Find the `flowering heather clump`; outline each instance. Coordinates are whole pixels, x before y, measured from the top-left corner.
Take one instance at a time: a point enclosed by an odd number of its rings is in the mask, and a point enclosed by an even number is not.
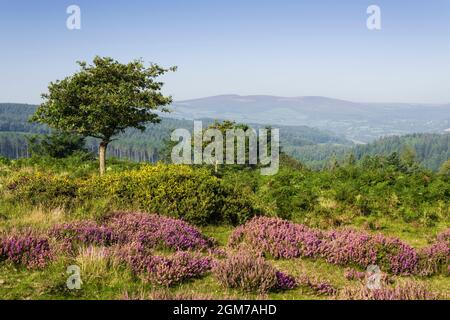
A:
[[[112,230],[106,227],[97,225],[94,221],[84,220],[86,221],[79,221],[58,225],[54,227],[50,230],[49,235],[57,240],[71,243],[105,245],[110,245],[112,241]]]
[[[131,243],[115,246],[111,249],[111,253],[121,262],[127,264],[131,268],[134,273],[138,274],[146,272],[149,270],[151,273],[152,269],[153,263],[155,263],[156,259],[150,249],[144,247],[141,243],[134,242]]]
[[[366,276],[366,272],[362,272],[352,268],[346,268],[344,274],[345,278],[348,280],[364,280]]]
[[[234,247],[243,242],[247,243],[255,249],[261,252],[267,253],[276,258],[292,258],[302,256],[313,257],[318,254],[321,244],[321,233],[305,226],[277,218],[260,217],[256,217],[245,224],[235,229],[230,238],[229,242],[230,246]]]
[[[372,264],[378,265],[384,270],[397,275],[422,274],[421,267],[424,263],[420,260],[430,260],[429,264],[446,265],[450,255],[443,245],[437,245],[420,254],[412,247],[396,238],[388,237],[381,234],[374,235],[364,232],[348,229],[325,231],[318,230],[277,218],[258,217],[235,229],[230,238],[229,245],[234,248],[243,243],[249,245],[253,250],[270,255],[276,258],[289,258],[300,257],[323,258],[329,263],[341,265],[355,264],[364,268]],[[438,237],[447,239],[446,232]],[[437,268],[432,268],[432,272],[436,272]]]
[[[122,244],[138,242],[147,247],[152,248],[162,246],[176,250],[201,249],[207,249],[213,247],[213,241],[202,235],[199,230],[195,228],[183,221],[167,217],[142,213],[114,213],[105,219],[102,225],[92,221],[80,221],[59,225],[55,227],[50,231],[50,235],[57,240],[73,243],[103,245]]]
[[[330,283],[326,282],[316,282],[318,283],[313,282],[311,284],[310,282],[310,287],[319,294],[330,295],[335,295],[337,291],[336,290]]]
[[[371,290],[364,286],[358,289],[351,289],[347,288],[342,291],[339,298],[343,299],[356,300],[432,300],[439,299],[438,295],[429,291],[422,285],[411,281],[407,282],[407,283],[393,287],[385,286],[379,289]]]
[[[277,270],[276,275],[277,281],[276,288],[280,290],[287,290],[294,289],[296,286],[297,288],[297,283],[294,277],[288,275],[282,272],[278,271]]]
[[[277,287],[277,278],[275,268],[262,257],[257,257],[247,252],[239,252],[241,253],[231,254],[225,259],[217,262],[213,270],[215,276],[221,284],[228,288],[239,288],[251,292],[263,293],[268,291]]]
[[[22,234],[14,234],[0,238],[0,260],[7,260],[19,265],[22,265],[28,268],[44,268],[53,258],[53,253],[50,246],[48,238],[39,235],[35,235],[31,232],[28,231]]]
[[[121,300],[212,300],[217,299],[213,295],[207,294],[189,292],[183,293],[185,292],[181,292],[174,293],[166,289],[154,290],[148,293],[144,292],[140,292],[137,294],[131,294],[126,290],[122,295]],[[222,297],[221,300],[225,300]]]
[[[209,257],[205,257],[195,254],[179,251],[168,257],[157,257],[159,258],[153,265],[153,269],[149,276],[152,281],[162,285],[169,286],[183,281],[184,280],[201,276],[211,269],[211,260]]]
[[[420,258],[418,270],[421,275],[429,275],[443,271],[445,274],[445,269],[450,267],[450,245],[445,241],[439,241],[419,250],[419,256]]]
[[[113,214],[105,219],[106,226],[112,230],[114,241],[118,243],[124,243],[137,241],[149,247],[156,247],[160,245],[176,250],[200,249],[202,250],[207,249],[213,246],[212,240],[203,236],[198,229],[181,220],[158,215],[141,213],[123,213],[119,212]]]
[[[127,263],[136,274],[139,274],[149,281],[163,285],[168,286],[184,281],[184,280],[201,276],[210,270],[212,265],[211,259],[197,254],[179,251],[167,257],[153,255],[150,250],[139,243],[132,243],[116,248],[115,253],[119,260]]]
[[[367,274],[367,272],[362,272],[352,268],[346,268],[344,272],[344,275],[347,280],[357,280],[362,281],[366,280]],[[380,274],[380,282],[384,284],[389,284],[394,282],[394,279],[387,274],[382,272]]]
[[[223,258],[227,257],[227,251],[221,248],[213,247],[214,248],[209,248],[207,251],[210,256],[213,256],[217,258]]]
[[[121,261],[127,263],[136,274],[143,274],[147,279],[160,284],[169,286],[189,278],[199,276],[211,269],[211,258],[179,251],[180,250],[208,250],[213,248],[213,241],[203,236],[199,230],[180,220],[142,213],[114,213],[104,219],[103,224],[98,224],[92,221],[82,221],[65,224],[54,227],[50,232],[51,236],[60,241],[72,244],[92,244],[105,246],[116,245],[111,251]],[[161,246],[175,250],[176,253],[168,257],[157,256],[150,250]]]
[[[316,279],[312,279],[306,275],[303,275],[299,277],[298,281],[299,285],[308,287],[312,289],[314,291],[319,294],[328,295],[334,295],[338,292],[337,291],[329,282],[325,281],[320,281]]]
[[[345,230],[329,231],[324,234],[324,240],[322,243],[321,256],[325,258],[327,262],[340,265],[355,264],[365,267],[371,264],[377,264],[383,269],[391,272],[395,274],[414,274],[418,261],[418,257],[417,253],[413,248],[397,239],[386,237],[380,234],[372,235],[354,230]]]
[[[450,246],[450,228],[448,228],[439,234],[438,235],[436,240],[438,241],[436,242],[447,242]]]

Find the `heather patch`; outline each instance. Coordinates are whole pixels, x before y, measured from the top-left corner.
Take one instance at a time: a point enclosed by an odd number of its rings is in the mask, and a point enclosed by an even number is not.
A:
[[[213,247],[214,243],[213,239],[205,237],[197,228],[181,220],[154,214],[117,212],[111,215],[105,219],[105,225],[112,230],[113,237],[113,241],[117,243],[127,243],[137,241],[148,247],[157,247],[161,245],[174,250],[204,250]]]
[[[437,273],[450,273],[450,228],[440,233],[436,238],[436,241],[428,246],[423,248],[418,251],[418,254],[420,258],[419,265],[418,269],[421,275],[431,275]]]
[[[232,248],[244,243],[257,250],[276,258],[292,258],[301,256],[310,257],[317,256],[321,247],[322,237],[321,232],[309,228],[303,225],[292,223],[286,220],[276,218],[256,217],[245,224],[238,227],[232,233],[229,240],[229,244]]]
[[[280,271],[277,271],[276,274],[277,281],[276,288],[280,290],[288,290],[293,289],[298,286],[296,279],[293,277],[287,274]]]
[[[54,226],[48,234],[58,242],[64,244],[69,253],[74,253],[76,248],[80,246],[82,255],[78,254],[78,259],[87,262],[86,264],[99,268],[106,268],[106,255],[116,258],[131,268],[134,273],[147,281],[165,286],[170,286],[191,278],[202,276],[211,269],[212,259],[192,251],[203,251],[219,255],[224,253],[218,249],[216,253],[213,240],[202,235],[198,229],[183,221],[163,216],[141,213],[116,212],[106,217],[99,223],[92,221],[78,221]],[[154,250],[169,249],[176,252],[168,256],[156,255]],[[91,245],[102,246],[103,250],[94,249]],[[110,250],[106,251],[109,246]]]
[[[256,256],[250,252],[243,251],[230,254],[226,259],[218,261],[213,268],[213,272],[218,281],[224,286],[228,288],[237,288],[249,292],[265,293],[271,290],[285,290],[295,288],[297,284],[295,278],[276,270],[270,263],[260,256]]]
[[[364,286],[356,289],[352,289],[346,288],[340,292],[339,298],[349,300],[435,300],[440,298],[438,294],[430,291],[423,285],[410,281],[393,287],[389,286],[384,286],[379,289],[371,290]]]
[[[20,233],[16,232],[13,232],[8,235],[0,236],[0,261],[9,261],[15,264],[27,267],[28,268],[42,268],[48,265],[49,262],[53,259],[54,255],[47,237],[36,234],[31,231],[25,231]]]
[[[450,254],[448,245],[443,241],[439,241],[427,248],[421,250],[417,250],[398,239],[380,234],[371,234],[350,229],[342,229],[323,231],[277,218],[258,217],[235,229],[229,240],[229,247],[235,247],[244,244],[259,252],[277,258],[290,258],[299,257],[322,258],[329,263],[339,265],[357,265],[364,268],[372,264],[379,265],[384,271],[400,275],[423,274],[432,274],[447,266]],[[447,233],[440,234],[438,239],[448,239]]]
[[[362,272],[357,270],[353,268],[346,268],[344,272],[344,275],[347,280],[361,280],[365,279],[366,275],[366,272]]]
[[[308,287],[313,290],[316,294],[323,295],[334,295],[337,293],[337,289],[330,283],[329,282],[324,280],[320,280],[316,278],[312,278],[306,275],[302,275],[298,278],[297,282],[298,280],[299,285],[303,286]]]
[[[170,286],[181,282],[185,280],[202,276],[210,270],[212,266],[212,261],[210,257],[204,256],[197,253],[178,251],[168,256],[160,256],[156,255],[140,243],[132,243],[127,245],[116,248],[115,253],[119,260],[126,263],[133,271],[137,275],[141,276],[144,280],[166,286]]]
[[[415,273],[418,262],[418,256],[416,250],[410,246],[395,238],[390,238],[380,234],[372,235],[367,233],[349,229],[350,230],[340,230],[324,232],[323,237],[322,245],[318,256],[325,258],[327,262],[339,265],[348,265],[355,264],[364,267],[373,264],[379,265],[383,270],[388,271],[394,274],[402,274],[406,275]]]
[[[450,228],[447,228],[447,229],[438,234],[436,238],[437,242],[445,242],[450,245]]]
[[[69,242],[73,244],[91,244],[108,246],[115,244],[124,244],[137,242],[146,247],[151,248],[158,248],[162,247],[174,250],[205,250],[214,246],[212,239],[203,236],[198,229],[181,220],[161,216],[142,213],[126,213],[118,212],[106,217],[102,223],[97,223],[93,221],[78,221],[55,226],[50,232],[50,236],[58,240]]]
[[[200,255],[186,252],[177,252],[168,257],[158,257],[153,265],[149,274],[149,279],[161,285],[168,286],[178,283],[188,279],[200,277],[206,273],[211,269],[211,259]]]
[[[49,232],[49,236],[58,241],[73,245],[87,245],[91,244],[98,245],[104,245],[104,246],[112,244],[112,229],[99,225],[93,221],[85,220],[83,221],[79,221],[61,224],[53,227]]]

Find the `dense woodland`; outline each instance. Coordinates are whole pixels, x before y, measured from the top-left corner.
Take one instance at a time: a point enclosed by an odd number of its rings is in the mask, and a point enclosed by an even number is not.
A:
[[[318,169],[329,166],[333,161],[342,162],[352,153],[358,161],[368,155],[388,155],[394,152],[401,154],[407,150],[413,150],[415,160],[425,167],[436,171],[450,156],[450,134],[438,134],[420,133],[401,136],[395,136],[385,137],[365,145],[355,145],[344,138],[336,136],[328,132],[304,126],[285,126],[280,128],[282,148],[284,152],[292,156],[311,168]],[[121,135],[119,139],[111,143],[108,149],[108,154],[115,157],[136,161],[155,162],[162,159],[165,147],[170,136],[170,132],[176,128],[184,128],[192,130],[192,121],[164,117],[159,124],[150,124],[144,132],[131,128]],[[46,126],[28,122],[29,117],[35,112],[37,106],[20,104],[0,104],[0,155],[12,159],[27,157],[31,154],[28,144],[29,137],[38,134],[48,134],[50,131]],[[86,148],[94,153],[98,152],[98,140],[89,137],[86,141]],[[204,126],[213,123],[213,119],[203,119]],[[261,127],[261,124],[253,127]]]
[[[352,146],[344,145],[332,145],[328,144],[312,145],[297,147],[289,147],[284,150],[297,159],[313,168],[318,169],[326,167],[335,160],[339,162],[345,161],[349,154],[353,154],[358,161],[368,155],[372,156],[379,155],[387,156],[395,152],[399,154],[407,152],[413,152],[416,161],[425,167],[436,170],[450,157],[450,134],[441,134],[417,133],[401,136],[391,136],[381,138],[369,144]]]

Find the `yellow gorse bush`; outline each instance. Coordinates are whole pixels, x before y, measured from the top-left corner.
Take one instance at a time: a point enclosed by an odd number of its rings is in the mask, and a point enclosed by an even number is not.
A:
[[[65,175],[54,175],[48,172],[34,171],[21,171],[14,174],[8,179],[3,187],[3,192],[10,193],[15,201],[19,201],[28,202],[32,204],[40,204],[53,207],[68,206],[77,195],[78,185],[78,181]]]
[[[38,203],[50,206],[57,204],[67,206],[80,205],[88,201],[99,199],[105,199],[117,208],[126,209],[137,209],[184,219],[195,224],[203,224],[219,222],[240,223],[246,220],[254,214],[249,200],[240,195],[238,191],[228,187],[222,180],[216,177],[206,168],[196,168],[185,165],[173,165],[158,164],[154,165],[145,165],[137,169],[118,172],[109,172],[102,176],[96,175],[82,179],[71,179],[66,176],[52,175],[38,171],[14,176],[8,184],[8,190],[17,198],[21,198],[34,204]]]

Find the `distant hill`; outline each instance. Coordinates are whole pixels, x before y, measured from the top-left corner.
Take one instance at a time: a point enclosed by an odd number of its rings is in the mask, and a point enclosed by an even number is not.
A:
[[[251,123],[270,123],[274,125],[304,125],[329,130],[357,142],[370,142],[380,137],[390,135],[401,135],[418,132],[441,133],[450,128],[450,104],[439,105],[431,104],[385,103],[361,103],[328,98],[311,96],[290,98],[264,95],[243,96],[235,95],[222,95],[176,102],[171,106],[174,111],[173,116],[189,119],[204,118],[210,118],[233,119],[237,121]]]
[[[127,130],[124,134],[120,135],[120,139],[111,143],[108,148],[108,154],[121,158],[126,158],[137,161],[147,161],[154,162],[159,160],[166,141],[170,139],[170,133],[177,128],[193,129],[193,120],[178,119],[166,117],[162,117],[162,122],[156,125],[150,124],[143,133],[138,130],[132,129]],[[33,105],[17,104],[0,104],[0,155],[12,158],[28,157],[28,152],[26,136],[30,134],[39,134],[48,133],[51,131],[46,126],[27,122],[29,117],[35,112],[37,106]],[[282,147],[287,149],[309,145],[322,144],[351,144],[351,142],[328,131],[304,126],[277,126],[280,130]],[[92,151],[97,152],[98,144],[96,140],[91,138],[87,140],[87,147]],[[201,119],[206,126],[213,122],[213,119]],[[262,124],[249,124],[256,129],[263,126]]]
[[[37,107],[36,105],[24,104],[4,103],[0,103],[0,132],[25,132],[44,133],[49,132],[48,128],[38,124],[27,122],[28,118],[34,113]]]

